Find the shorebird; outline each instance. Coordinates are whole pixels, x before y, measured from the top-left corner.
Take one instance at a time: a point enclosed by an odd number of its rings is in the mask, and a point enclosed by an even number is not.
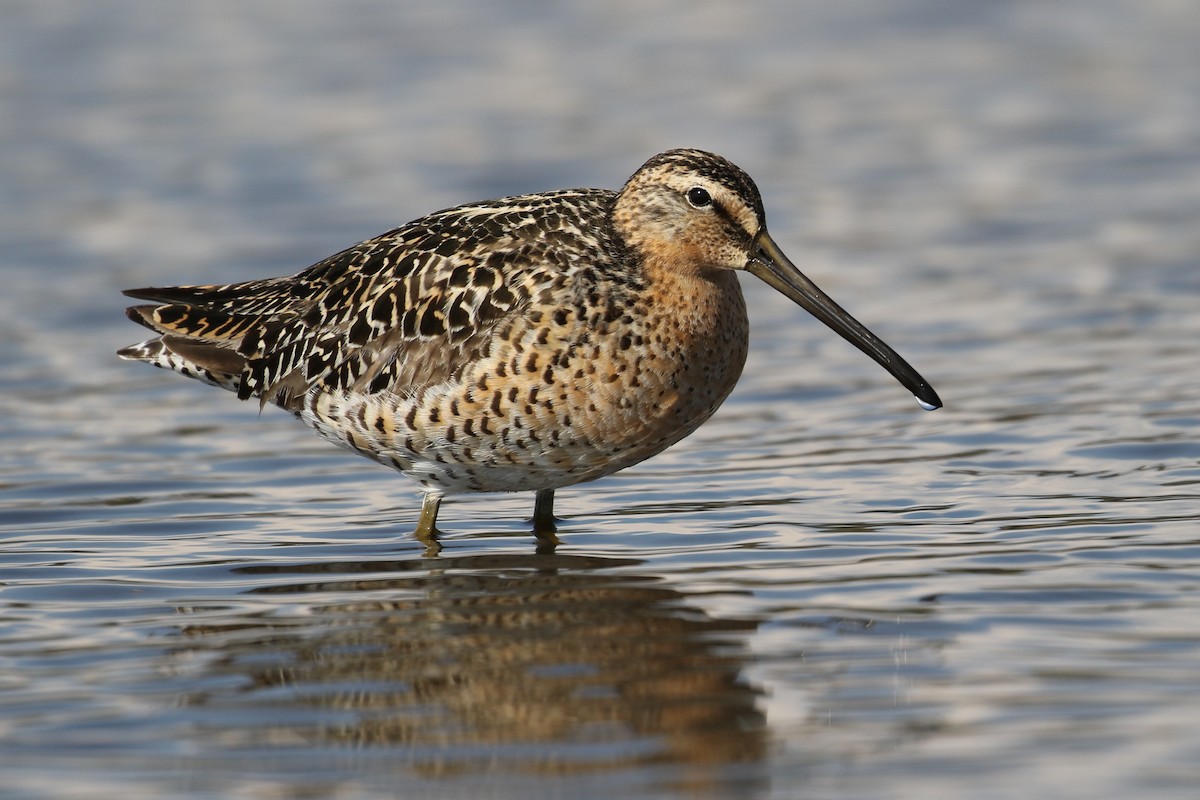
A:
[[[229,284],[133,289],[124,294],[152,302],[127,308],[129,318],[155,331],[155,337],[117,352],[123,358],[150,363],[290,411],[326,439],[394,468],[420,483],[425,496],[415,536],[435,545],[437,515],[443,495],[467,492],[535,491],[534,533],[554,538],[553,491],[608,475],[656,455],[698,429],[731,393],[742,371],[748,348],[747,311],[736,273],[747,271],[791,299],[883,366],[929,411],[942,405],[934,389],[904,359],[827,296],[787,258],[768,233],[761,194],[747,173],[718,155],[688,148],[656,154],[634,173],[620,191],[582,188],[509,197],[441,210],[330,256],[294,276]]]

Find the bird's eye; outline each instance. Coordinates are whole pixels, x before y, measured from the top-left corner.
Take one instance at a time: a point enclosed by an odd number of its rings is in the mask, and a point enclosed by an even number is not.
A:
[[[695,207],[699,208],[706,207],[712,204],[712,198],[709,192],[701,187],[693,187],[687,191],[686,196],[689,203]]]

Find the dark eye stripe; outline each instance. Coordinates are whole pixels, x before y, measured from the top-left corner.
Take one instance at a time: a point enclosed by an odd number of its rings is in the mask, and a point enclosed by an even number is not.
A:
[[[730,211],[715,199],[709,191],[700,186],[694,186],[685,192],[685,197],[692,206],[698,208],[710,208],[718,216],[722,225],[731,237],[736,240],[749,240],[753,235],[746,231]]]
[[[744,229],[737,219],[732,215],[726,207],[719,203],[713,202],[712,207],[715,212],[732,238],[749,240],[753,236]]]

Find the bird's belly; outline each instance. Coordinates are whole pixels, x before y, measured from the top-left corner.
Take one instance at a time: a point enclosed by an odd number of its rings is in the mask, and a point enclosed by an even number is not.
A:
[[[521,491],[560,487],[597,479],[647,459],[689,435],[714,413],[736,384],[745,355],[744,342],[725,355],[724,366],[683,367],[674,360],[644,356],[626,361],[582,356],[562,363],[562,375],[545,382],[545,373],[501,379],[481,368],[468,372],[463,381],[429,388],[419,396],[405,397],[388,392],[365,395],[325,391],[312,394],[300,416],[323,437],[401,471],[429,490],[447,494],[474,491]]]
[[[496,404],[460,386],[454,391],[429,391],[421,398],[403,398],[388,394],[358,396],[324,392],[308,403],[301,417],[325,438],[403,472],[429,490],[446,494],[475,491],[523,491],[560,487],[593,480],[645,460],[687,436],[712,415],[735,385],[736,374],[722,382],[700,385],[643,375],[640,380],[582,381],[578,385],[502,382],[496,387],[503,399]]]
[[[324,437],[403,472],[431,491],[445,494],[469,491],[519,491],[555,488],[600,478],[649,458],[684,438],[710,417],[731,392],[742,370],[747,350],[745,307],[735,283],[711,305],[712,315],[689,330],[681,330],[676,315],[647,313],[632,328],[613,330],[528,328],[495,342],[488,353],[452,379],[407,393],[385,391],[368,394],[326,389],[312,391],[300,416]]]

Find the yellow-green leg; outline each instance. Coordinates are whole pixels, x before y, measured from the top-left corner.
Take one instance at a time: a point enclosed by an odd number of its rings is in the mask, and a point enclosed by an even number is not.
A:
[[[556,533],[557,527],[553,511],[554,489],[544,489],[536,492],[533,519],[533,531],[541,546],[549,545],[551,548],[559,543]]]
[[[436,527],[436,521],[442,498],[440,494],[427,493],[424,497],[421,513],[417,526],[413,535],[426,546],[426,555],[436,555],[442,548],[437,539],[438,531]]]

